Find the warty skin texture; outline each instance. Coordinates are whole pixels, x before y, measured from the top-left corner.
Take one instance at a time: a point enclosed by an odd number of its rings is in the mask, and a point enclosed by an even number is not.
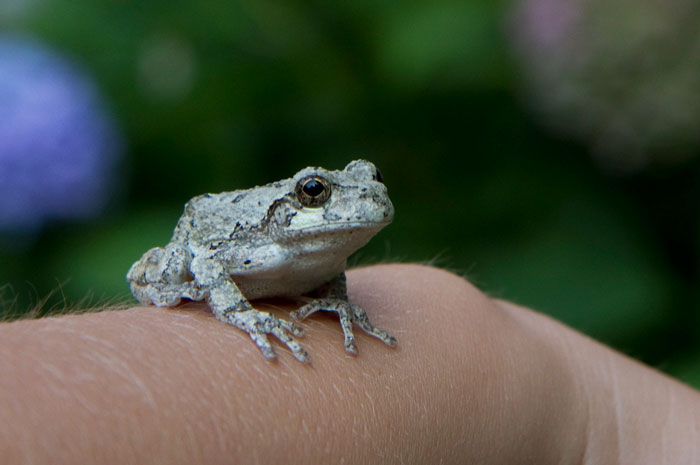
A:
[[[253,308],[249,299],[273,297],[296,297],[313,292],[316,299],[291,314],[299,321],[320,310],[338,313],[345,340],[346,352],[358,353],[353,331],[354,324],[391,346],[396,345],[396,339],[372,325],[363,309],[348,302],[344,272],[348,257],[393,220],[394,209],[378,170],[367,160],[355,160],[342,170],[334,171],[312,167],[303,169],[290,178],[250,189],[197,196],[187,203],[170,242],[164,247],[153,248],[131,267],[127,275],[133,295],[143,304],[174,307],[184,298],[196,301],[205,300],[217,318],[247,332],[267,359],[276,357],[266,334],[272,334],[286,344],[299,361],[310,362],[309,355],[293,336],[300,336],[304,333],[298,325]]]

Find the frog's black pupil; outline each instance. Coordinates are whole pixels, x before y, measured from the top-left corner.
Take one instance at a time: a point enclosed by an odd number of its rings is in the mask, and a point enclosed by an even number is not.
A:
[[[377,182],[383,183],[383,177],[380,170],[377,167],[376,172],[376,178],[375,178]]]
[[[303,188],[303,192],[311,197],[315,197],[321,194],[325,189],[323,184],[315,179],[311,179],[304,184]]]

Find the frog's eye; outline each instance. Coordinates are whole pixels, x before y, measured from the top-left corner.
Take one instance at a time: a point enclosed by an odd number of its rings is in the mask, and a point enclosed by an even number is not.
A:
[[[325,203],[329,198],[331,193],[331,185],[325,178],[313,175],[302,178],[297,184],[295,190],[296,195],[301,204],[306,207],[319,207]]]

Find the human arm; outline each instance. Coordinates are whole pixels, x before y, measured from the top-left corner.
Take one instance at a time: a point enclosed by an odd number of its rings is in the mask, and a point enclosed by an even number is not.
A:
[[[358,357],[344,353],[342,333],[333,315],[315,315],[304,322],[306,337],[301,340],[313,358],[311,365],[300,364],[278,343],[278,362],[264,360],[246,334],[215,320],[204,304],[191,304],[172,309],[142,308],[0,324],[0,463],[341,463],[539,463],[692,463],[698,460],[700,395],[688,387],[611,350],[542,315],[488,297],[461,278],[441,270],[413,265],[385,265],[348,272],[349,298],[366,309],[376,324],[393,332],[400,344],[394,349],[357,331]]]

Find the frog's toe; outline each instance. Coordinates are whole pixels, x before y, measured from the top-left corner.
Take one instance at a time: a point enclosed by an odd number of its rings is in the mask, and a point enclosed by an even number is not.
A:
[[[290,349],[297,360],[301,362],[306,363],[310,362],[310,357],[308,353],[304,350],[300,343],[288,334],[284,329],[280,327],[275,327],[277,328],[272,328],[271,332]]]
[[[390,347],[395,347],[398,343],[395,337],[391,336],[385,331],[375,327],[371,325],[367,326],[361,325],[359,326],[368,334],[380,340]]]
[[[251,332],[249,333],[252,340],[254,341],[261,351],[262,355],[268,360],[272,360],[276,359],[276,355],[267,337],[264,333]]]
[[[390,335],[385,331],[374,326],[370,321],[365,311],[360,306],[352,305],[353,315],[353,322],[368,334],[379,339],[387,345],[394,348],[398,343],[396,338]]]
[[[396,338],[390,335],[385,331],[370,325],[371,326],[367,326],[359,325],[366,333],[380,340],[390,347],[397,347],[398,343]]]
[[[344,302],[335,306],[335,311],[339,314],[339,319],[344,336],[344,345],[346,352],[355,355],[357,354],[357,346],[353,330],[352,315],[348,304]]]
[[[297,321],[302,321],[310,315],[322,309],[322,307],[318,301],[314,301],[301,307],[298,309],[290,313],[292,318]]]
[[[311,363],[311,357],[306,350],[304,350],[300,345],[300,350],[296,350],[292,349],[292,352],[295,357],[299,362],[304,363]]]
[[[348,341],[347,337],[344,345],[346,352],[351,354],[353,355],[357,355],[358,351],[357,350],[357,346],[356,342],[354,338],[349,339]]]
[[[279,322],[280,327],[298,337],[303,337],[305,333],[303,328],[292,322],[280,319]]]

